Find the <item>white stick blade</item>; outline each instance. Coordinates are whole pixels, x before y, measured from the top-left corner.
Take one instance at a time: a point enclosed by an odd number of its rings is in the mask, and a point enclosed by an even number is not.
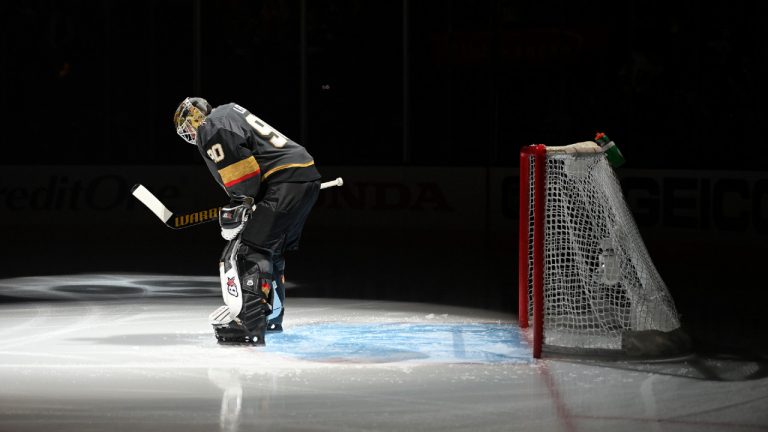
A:
[[[133,188],[132,192],[133,196],[143,203],[145,206],[164,222],[166,222],[172,217],[172,213],[168,208],[164,206],[160,200],[155,197],[152,193],[141,184],[137,184]]]

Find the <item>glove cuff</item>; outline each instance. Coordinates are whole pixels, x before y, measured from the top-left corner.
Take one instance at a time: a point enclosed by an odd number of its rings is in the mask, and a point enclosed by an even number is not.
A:
[[[223,228],[222,226],[221,233],[221,234],[224,239],[229,241],[234,239],[242,230],[244,226],[244,223],[232,228]]]
[[[222,229],[221,234],[224,239],[229,241],[235,238],[242,230],[249,218],[252,209],[251,207],[252,199],[239,204],[232,203],[228,206],[223,207],[219,214],[219,222]]]

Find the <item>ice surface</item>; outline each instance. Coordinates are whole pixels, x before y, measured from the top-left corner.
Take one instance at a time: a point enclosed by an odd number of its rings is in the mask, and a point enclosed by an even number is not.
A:
[[[498,312],[425,304],[367,301],[291,298],[289,289],[284,334],[268,334],[266,348],[217,345],[206,316],[220,305],[215,278],[184,283],[182,278],[147,275],[84,275],[73,277],[32,278],[0,281],[0,296],[27,299],[0,304],[0,431],[234,431],[259,430],[366,431],[392,430],[463,431],[605,431],[632,430],[665,431],[768,430],[768,384],[760,363],[727,363],[697,365],[686,361],[668,364],[588,362],[565,359],[531,360],[526,340],[511,315]],[[705,366],[723,371],[717,380],[703,371]]]

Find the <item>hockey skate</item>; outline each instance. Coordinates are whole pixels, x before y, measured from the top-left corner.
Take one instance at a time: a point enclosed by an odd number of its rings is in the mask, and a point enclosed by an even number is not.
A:
[[[214,331],[215,336],[218,342],[222,344],[249,344],[259,346],[265,346],[265,338],[266,326],[262,325],[250,332],[242,325],[230,318],[229,307],[225,305],[220,307],[209,316],[209,319]]]
[[[249,332],[240,325],[233,321],[228,324],[217,326],[213,326],[215,335],[218,342],[222,344],[249,344],[257,346],[265,346],[265,328],[257,329],[253,332]]]

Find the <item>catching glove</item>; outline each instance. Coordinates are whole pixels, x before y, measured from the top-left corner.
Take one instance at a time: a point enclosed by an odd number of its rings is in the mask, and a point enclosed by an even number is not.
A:
[[[231,201],[229,205],[222,207],[219,216],[219,221],[221,228],[221,234],[224,239],[229,241],[235,238],[242,230],[249,218],[252,212],[253,198],[246,197],[243,201],[237,200]]]

